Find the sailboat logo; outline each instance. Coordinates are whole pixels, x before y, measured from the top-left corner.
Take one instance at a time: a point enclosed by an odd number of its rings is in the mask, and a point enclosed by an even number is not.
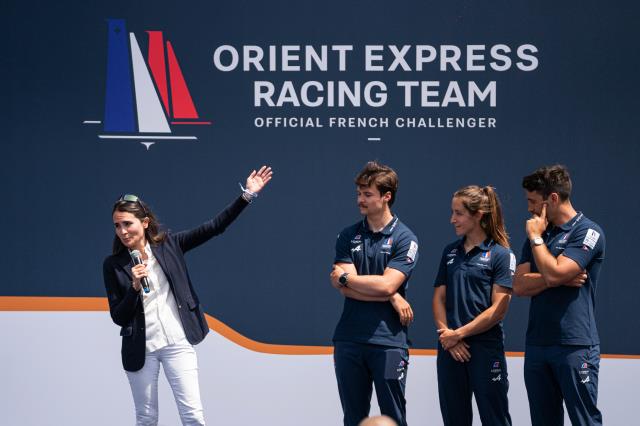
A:
[[[158,140],[198,140],[196,136],[176,134],[177,126],[210,125],[210,121],[203,120],[198,113],[190,93],[171,42],[164,39],[163,31],[145,31],[148,38],[148,49],[146,62],[134,32],[127,33],[125,19],[108,19],[108,39],[105,108],[103,121],[85,121],[84,124],[103,124],[104,134],[97,135],[101,139],[124,139],[139,141],[148,148]]]

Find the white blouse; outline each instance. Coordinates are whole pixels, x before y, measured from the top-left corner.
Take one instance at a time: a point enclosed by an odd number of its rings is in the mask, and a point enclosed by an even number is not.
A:
[[[176,344],[188,344],[180,318],[175,299],[165,274],[154,255],[148,242],[144,250],[148,257],[146,261],[150,293],[142,293],[145,318],[146,334],[146,352],[152,352],[169,345]]]

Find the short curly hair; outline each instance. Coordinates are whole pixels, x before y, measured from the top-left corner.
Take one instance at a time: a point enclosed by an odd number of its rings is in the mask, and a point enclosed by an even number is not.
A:
[[[544,199],[548,198],[551,193],[557,193],[562,201],[566,201],[571,196],[572,184],[570,174],[566,166],[558,164],[539,168],[533,173],[523,178],[522,184],[523,188],[530,192],[536,192],[542,195]]]

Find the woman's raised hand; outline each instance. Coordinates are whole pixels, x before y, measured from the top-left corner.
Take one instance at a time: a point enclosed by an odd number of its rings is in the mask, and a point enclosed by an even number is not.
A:
[[[245,184],[246,189],[256,194],[260,192],[264,187],[271,179],[273,174],[271,167],[263,166],[257,171],[253,169],[252,173],[248,177]]]

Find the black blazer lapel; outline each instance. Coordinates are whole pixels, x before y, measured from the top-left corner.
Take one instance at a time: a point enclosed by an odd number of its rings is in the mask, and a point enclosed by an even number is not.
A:
[[[117,256],[117,262],[122,269],[128,277],[131,282],[132,278],[131,270],[133,266],[133,261],[127,249],[125,249]]]
[[[167,266],[167,262],[165,256],[166,250],[164,244],[152,245],[151,248],[154,253],[154,255],[165,275],[167,279],[171,286],[173,286],[173,283],[171,277],[170,271]]]

